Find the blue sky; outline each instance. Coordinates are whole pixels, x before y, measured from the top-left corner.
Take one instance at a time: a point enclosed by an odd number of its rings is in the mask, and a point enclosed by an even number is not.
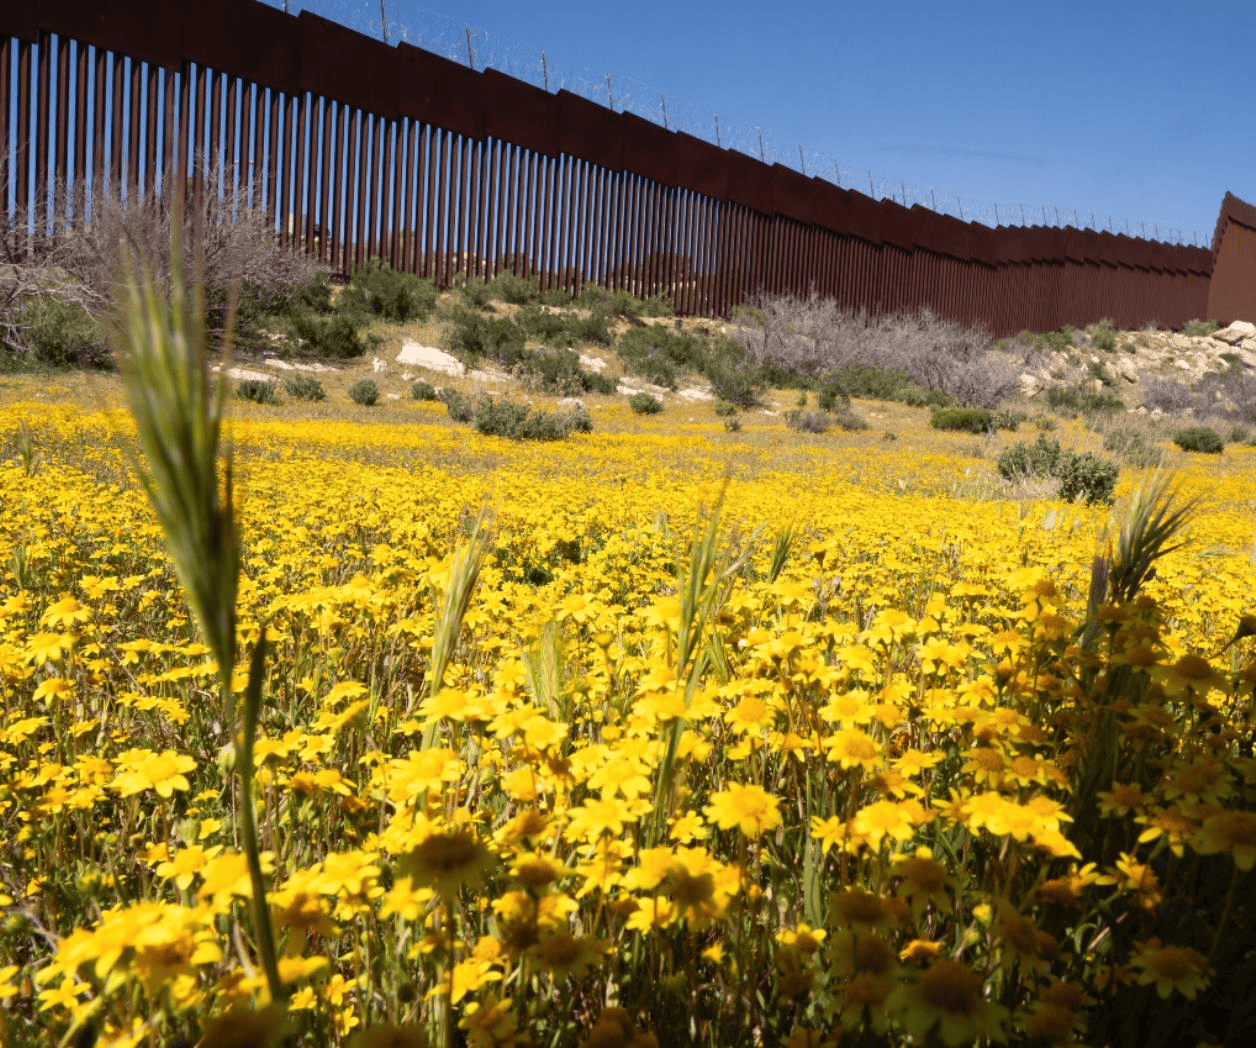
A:
[[[1029,221],[1072,221],[1140,233],[1210,238],[1225,191],[1256,202],[1256,137],[1251,135],[1256,65],[1245,51],[1256,36],[1256,2],[1085,0],[956,0],[952,2],[822,3],[785,0],[692,4],[639,0],[631,4],[592,4],[584,0],[463,0],[385,0],[392,43],[401,38],[465,61],[469,26],[474,60],[539,83],[547,70],[551,89],[562,86],[606,103],[608,85],[616,109],[627,108],[661,122],[665,95],[670,125],[713,141],[718,113],[721,142],[757,156],[761,131],[767,158],[868,191],[870,175],[875,191],[991,223]],[[289,11],[307,9],[379,37],[380,0],[290,0]]]

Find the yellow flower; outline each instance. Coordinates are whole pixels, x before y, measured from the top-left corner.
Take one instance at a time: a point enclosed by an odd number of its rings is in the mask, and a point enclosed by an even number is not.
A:
[[[902,1023],[910,1034],[923,1040],[933,1030],[949,1048],[969,1044],[982,1037],[1003,1041],[1002,1025],[1007,1010],[984,999],[982,980],[965,965],[957,961],[944,958],[935,961],[914,983],[902,984],[895,992],[894,1010],[900,1013]]]
[[[1248,811],[1232,810],[1205,818],[1192,843],[1196,850],[1202,854],[1229,852],[1239,870],[1250,871],[1256,862],[1256,814]]]
[[[1159,998],[1168,998],[1175,990],[1193,1001],[1198,991],[1208,984],[1207,960],[1192,948],[1176,946],[1165,946],[1156,938],[1138,944],[1138,952],[1131,962],[1132,967],[1140,970],[1136,981],[1141,985],[1154,985]]]
[[[896,842],[909,840],[915,833],[915,825],[911,810],[906,806],[893,801],[881,800],[872,803],[860,809],[854,818],[854,827],[857,832],[867,837],[872,847],[879,848],[883,839],[887,837]]]
[[[826,742],[827,759],[843,768],[861,768],[870,772],[878,770],[883,764],[880,748],[871,736],[857,728],[838,729]]]
[[[150,789],[155,790],[162,798],[170,798],[175,790],[186,791],[190,789],[190,783],[185,774],[198,768],[196,760],[189,756],[172,750],[167,750],[158,755],[144,750],[114,780],[111,786],[123,796],[132,796]]]
[[[473,832],[466,830],[444,832],[433,832],[398,860],[398,869],[403,875],[411,877],[416,885],[432,887],[447,899],[453,897],[461,886],[476,887],[492,863],[492,854]]]
[[[722,829],[738,828],[745,837],[754,839],[782,824],[778,800],[756,784],[743,785],[734,783],[724,790],[712,795],[711,802],[704,810],[707,818]]]

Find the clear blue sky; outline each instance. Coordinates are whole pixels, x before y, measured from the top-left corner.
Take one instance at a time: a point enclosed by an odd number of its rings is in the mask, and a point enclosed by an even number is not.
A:
[[[583,0],[421,0],[385,0],[392,43],[401,38],[466,61],[466,32],[471,27],[473,60],[540,83],[544,50],[551,90],[561,86],[606,102],[608,72],[615,109],[627,108],[660,121],[664,94],[670,124],[712,141],[717,112],[722,143],[757,156],[761,128],[767,158],[867,191],[870,174],[878,194],[928,203],[971,218],[1019,222],[1022,205],[1028,222],[1060,218],[1103,227],[1175,231],[1209,241],[1226,190],[1256,203],[1256,143],[1252,120],[1256,89],[1256,2],[1252,0],[933,0],[898,0],[889,4],[788,0],[687,4],[642,0],[627,4],[596,4]],[[380,0],[290,0],[289,11],[309,10],[380,37]]]

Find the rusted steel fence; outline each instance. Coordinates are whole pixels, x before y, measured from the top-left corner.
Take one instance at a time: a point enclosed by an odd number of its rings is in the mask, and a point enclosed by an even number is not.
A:
[[[1236,320],[1256,321],[1256,208],[1227,192],[1223,201],[1212,244],[1213,271],[1209,289],[1207,317],[1226,323]]]
[[[984,226],[866,196],[597,105],[565,90],[554,95],[494,71],[475,71],[404,43],[391,47],[305,11],[294,17],[253,0],[119,0],[106,6],[81,0],[36,0],[0,10],[0,200],[11,215],[31,213],[35,224],[87,219],[83,202],[100,187],[120,200],[152,193],[168,171],[187,193],[200,194],[215,169],[244,202],[265,209],[283,241],[295,241],[343,274],[370,257],[449,285],[460,270],[478,279],[509,272],[577,292],[584,282],[671,298],[679,312],[722,315],[757,292],[821,293],[851,307],[880,311],[926,307],[955,320],[982,323],[996,335],[1111,317],[1118,325],[1178,325],[1207,311],[1213,254],[1200,249],[1072,228]]]

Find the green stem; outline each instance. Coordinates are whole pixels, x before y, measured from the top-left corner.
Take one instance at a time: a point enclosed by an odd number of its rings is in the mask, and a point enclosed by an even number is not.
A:
[[[259,716],[265,657],[265,625],[262,624],[252,657],[245,700],[243,732],[237,748],[237,766],[241,787],[240,830],[252,887],[253,917],[260,955],[272,1001],[279,1002],[286,1000],[286,992],[279,975],[275,945],[262,872],[253,793],[254,768],[253,754]],[[230,670],[223,686],[230,691]]]

